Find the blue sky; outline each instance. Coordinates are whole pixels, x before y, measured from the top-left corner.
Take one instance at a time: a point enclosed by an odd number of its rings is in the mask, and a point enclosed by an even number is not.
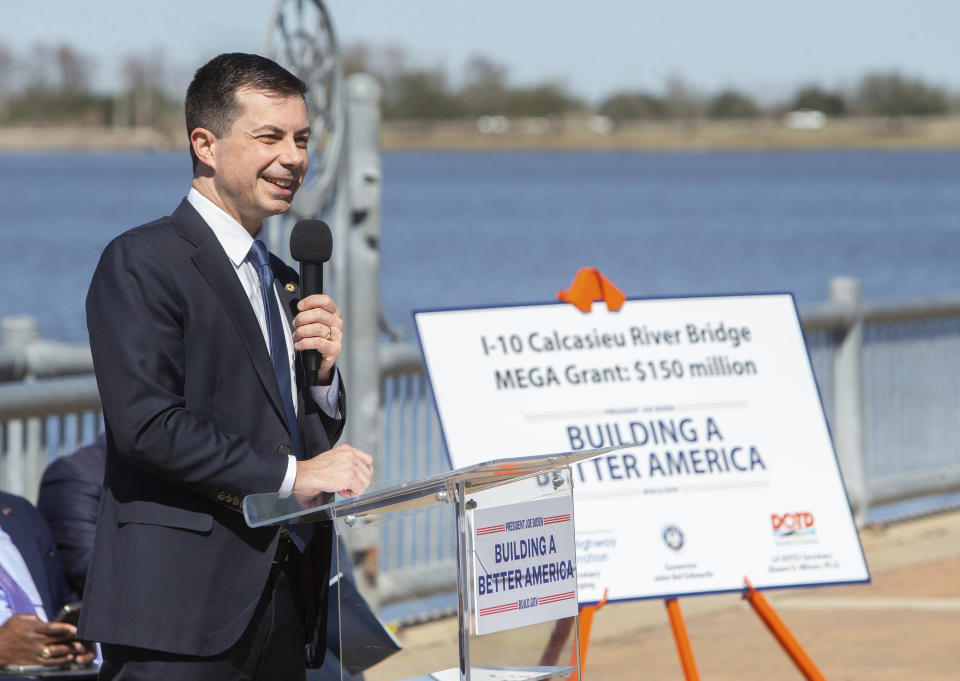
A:
[[[765,100],[788,96],[800,83],[815,82],[828,87],[851,85],[867,70],[895,69],[960,92],[960,42],[955,35],[960,24],[960,3],[949,0],[725,0],[601,0],[591,3],[562,0],[408,0],[328,0],[340,41],[403,45],[413,63],[444,67],[455,80],[469,56],[482,53],[508,66],[510,79],[515,85],[551,79],[594,101],[616,89],[661,89],[668,76],[678,75],[703,93],[735,85]],[[3,0],[6,6],[0,26],[0,43],[22,55],[35,42],[69,42],[97,60],[96,85],[105,90],[117,79],[122,55],[162,48],[174,86],[185,85],[196,66],[221,51],[259,51],[275,3],[271,0],[100,0],[41,0],[25,3]]]

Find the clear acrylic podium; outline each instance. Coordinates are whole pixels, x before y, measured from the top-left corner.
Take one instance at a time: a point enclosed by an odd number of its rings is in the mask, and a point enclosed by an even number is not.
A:
[[[458,641],[459,665],[450,648],[450,658],[435,645],[429,655],[421,651],[396,668],[394,680],[423,681],[528,681],[566,677],[580,670],[575,576],[564,585],[570,615],[560,619],[517,625],[493,633],[479,634],[476,582],[494,569],[475,558],[476,530],[473,519],[486,508],[496,513],[517,509],[539,508],[569,502],[570,532],[573,526],[571,464],[602,454],[607,449],[565,454],[516,458],[477,464],[408,483],[385,483],[359,497],[332,501],[264,493],[245,497],[242,508],[248,525],[255,527],[285,523],[333,521],[337,538],[375,523],[388,522],[413,513],[434,513],[441,517],[452,515],[454,529],[448,540],[456,545],[457,622],[450,622],[450,640]],[[343,679],[396,651],[398,647],[389,633],[357,635],[357,613],[370,609],[354,589],[336,588],[339,550],[333,556],[331,596],[339,599],[339,621],[330,623],[340,634],[338,658]]]

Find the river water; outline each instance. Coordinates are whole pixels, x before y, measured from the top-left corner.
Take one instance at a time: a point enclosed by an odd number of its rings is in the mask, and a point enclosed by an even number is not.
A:
[[[868,299],[960,292],[960,152],[920,151],[772,151],[644,153],[568,152],[390,152],[383,157],[382,298],[386,318],[412,338],[411,309],[552,300],[581,266],[596,266],[630,296],[790,290],[801,303],[824,299],[829,278],[843,274],[859,278]],[[3,289],[0,316],[29,313],[39,318],[44,338],[73,342],[85,342],[83,299],[100,251],[110,239],[126,229],[172,211],[189,187],[190,165],[185,153],[55,153],[0,155],[0,187]]]

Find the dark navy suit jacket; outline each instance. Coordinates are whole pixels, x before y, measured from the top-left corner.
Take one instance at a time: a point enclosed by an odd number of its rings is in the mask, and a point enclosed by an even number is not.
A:
[[[61,606],[67,601],[68,587],[64,577],[61,563],[49,530],[43,518],[26,499],[4,492],[0,492],[0,526],[9,536],[21,554],[34,580],[49,620],[53,620]]]
[[[186,200],[172,215],[123,234],[106,246],[87,295],[87,323],[106,427],[107,463],[96,537],[85,589],[79,636],[85,639],[188,655],[213,655],[223,652],[240,638],[266,585],[280,531],[275,527],[250,529],[239,510],[244,495],[280,489],[292,445],[275,376],[260,327],[233,267],[211,229]],[[307,634],[307,665],[317,666],[323,658],[330,546],[329,525],[316,525],[313,542],[291,568],[291,580]],[[297,372],[299,425],[308,456],[330,449],[344,422],[327,418],[305,392],[302,368]],[[271,255],[277,289],[290,320],[300,293],[295,272]]]
[[[69,455],[57,458],[47,466],[42,477],[38,500],[38,509],[46,521],[63,562],[64,572],[72,590],[81,597],[92,550],[106,460],[106,438],[102,433],[94,443],[81,448]],[[335,656],[326,657],[322,667],[309,673],[307,679],[311,681],[341,679],[340,663]],[[340,543],[339,567],[342,572],[341,581],[354,581],[351,562],[344,545]],[[328,650],[338,654],[339,640],[337,627],[328,628]],[[338,618],[338,605],[335,599],[328,603],[328,623],[330,617]],[[362,681],[363,673],[351,674],[343,669],[343,679],[347,681]],[[348,629],[343,634],[343,640],[350,641],[354,633]]]

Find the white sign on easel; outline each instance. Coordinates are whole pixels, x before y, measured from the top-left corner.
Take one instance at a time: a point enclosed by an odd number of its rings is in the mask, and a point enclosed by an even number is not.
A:
[[[758,588],[866,581],[869,577],[842,483],[793,300],[789,294],[628,300],[617,313],[597,305],[586,315],[567,303],[417,312],[415,320],[448,451],[455,468],[496,458],[632,445],[626,449],[574,465],[579,600],[599,601],[606,587],[612,600],[741,590],[745,576]]]

